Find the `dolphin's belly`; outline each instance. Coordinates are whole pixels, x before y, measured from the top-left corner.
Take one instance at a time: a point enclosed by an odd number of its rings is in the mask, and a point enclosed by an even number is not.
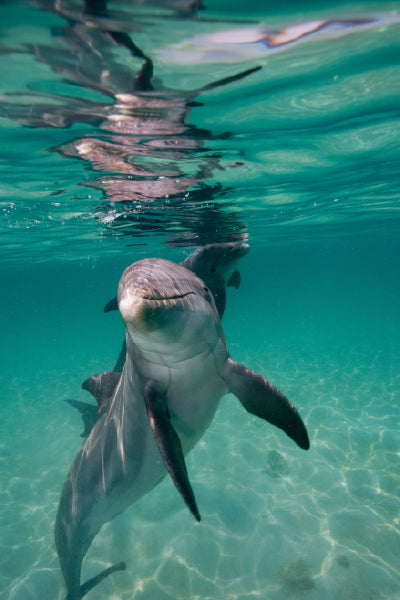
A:
[[[136,371],[129,362],[123,376],[123,382],[113,403],[120,405],[110,407],[110,412],[113,416],[113,421],[109,423],[105,420],[102,436],[103,441],[110,435],[110,429],[116,426],[115,433],[116,439],[109,456],[105,457],[106,446],[99,453],[99,468],[103,473],[102,479],[97,483],[103,488],[90,514],[90,530],[97,531],[102,524],[112,519],[155,487],[167,473],[146,414],[144,395],[144,387],[147,380],[143,380],[143,371],[139,378]],[[172,360],[170,365],[154,368],[148,363],[146,367],[149,373],[157,373],[157,383],[161,383],[166,392],[164,400],[167,404],[173,426],[180,438],[184,454],[188,453],[202,436],[212,421],[220,399],[226,392],[226,385],[219,375],[220,361],[214,352],[177,363]],[[105,459],[109,464],[107,471],[113,474],[114,480],[107,482],[107,474],[104,469]],[[119,473],[119,481],[115,481],[116,473]],[[118,419],[118,411],[122,417]]]
[[[167,394],[167,400],[172,422],[180,438],[185,454],[191,450],[209,426],[214,416],[220,399],[227,391],[226,384],[221,378],[215,364],[214,355],[210,356],[200,364],[194,365],[181,364],[179,372],[173,377],[173,370]]]
[[[203,349],[194,355],[192,348],[186,354],[181,347],[176,354],[166,345],[162,353],[144,354],[128,339],[128,345],[130,357],[127,372],[132,375],[131,382],[132,389],[139,389],[142,396],[145,383],[152,380],[156,382],[164,393],[173,424],[181,438],[185,453],[190,450],[208,427],[215,413],[219,400],[227,391],[227,385],[220,375],[229,356],[223,336],[211,345],[199,344]],[[190,358],[182,358],[186,355]]]

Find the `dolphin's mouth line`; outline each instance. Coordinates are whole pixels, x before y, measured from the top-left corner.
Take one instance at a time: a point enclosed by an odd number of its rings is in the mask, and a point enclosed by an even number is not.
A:
[[[183,298],[189,295],[195,294],[195,292],[191,291],[189,292],[183,293],[170,296],[159,296],[143,295],[142,298],[143,300],[160,301],[167,300],[171,300]]]

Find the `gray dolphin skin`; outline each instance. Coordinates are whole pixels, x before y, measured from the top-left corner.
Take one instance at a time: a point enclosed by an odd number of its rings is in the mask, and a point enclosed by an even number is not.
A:
[[[207,286],[211,291],[221,320],[225,311],[226,301],[226,287],[232,286],[238,288],[241,280],[239,271],[237,269],[238,263],[249,251],[249,245],[245,243],[216,243],[206,246],[200,247],[179,264],[189,269],[205,282]]]
[[[240,286],[241,277],[237,267],[239,262],[249,251],[249,245],[244,243],[227,242],[229,243],[216,243],[199,247],[184,260],[180,264],[191,270],[200,278],[204,281],[212,293],[221,320],[224,314],[226,303],[226,287],[231,286],[237,288]],[[126,352],[126,346],[124,342],[120,353],[112,371],[122,371],[125,360]],[[104,306],[104,312],[109,312],[113,310],[118,310],[118,299],[115,297]],[[83,383],[84,389],[92,391],[94,386],[90,379]],[[98,401],[97,393],[92,392],[96,399]]]
[[[307,431],[297,411],[285,396],[265,379],[230,358],[214,299],[206,284],[190,270],[171,261],[156,258],[136,261],[123,272],[118,289],[118,306],[126,327],[126,361],[115,390],[74,461],[63,487],[56,519],[55,533],[56,545],[67,590],[67,600],[79,600],[100,581],[114,571],[125,568],[124,563],[118,563],[82,585],[80,583],[82,561],[99,529],[156,486],[168,472],[189,509],[198,521],[200,516],[183,457],[192,449],[211,423],[221,397],[231,391],[248,411],[282,429],[303,449],[310,448]]]
[[[237,267],[239,262],[249,251],[249,245],[245,243],[227,242],[229,243],[216,243],[198,248],[179,264],[188,268],[201,278],[213,294],[220,319],[224,316],[226,302],[226,287],[232,286],[236,288],[240,286],[241,277]],[[90,392],[97,402],[97,406],[69,399],[65,401],[80,412],[84,426],[84,430],[81,436],[86,438],[111,398],[115,390],[126,359],[126,342],[124,338],[121,350],[112,371],[97,374],[85,380],[82,384],[83,389]],[[104,307],[104,312],[118,310],[118,300],[116,296]]]
[[[180,264],[191,270],[206,283],[213,295],[221,320],[224,314],[226,303],[226,292],[225,288],[230,286],[238,288],[241,280],[239,271],[236,268],[239,262],[249,251],[249,245],[245,243],[239,243],[229,242],[227,243],[216,243],[199,247],[184,260]],[[118,303],[117,298],[114,298],[105,305],[104,312],[109,312],[113,310],[118,310]]]

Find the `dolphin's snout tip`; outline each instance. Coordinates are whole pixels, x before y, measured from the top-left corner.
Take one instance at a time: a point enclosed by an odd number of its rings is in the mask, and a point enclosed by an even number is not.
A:
[[[134,294],[128,286],[121,295],[118,302],[119,310],[124,321],[127,322],[133,322],[138,319],[142,315],[143,309],[143,303],[141,298]]]

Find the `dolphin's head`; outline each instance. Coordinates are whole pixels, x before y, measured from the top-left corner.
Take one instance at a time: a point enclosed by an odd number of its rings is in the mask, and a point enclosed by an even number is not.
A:
[[[134,263],[125,270],[120,281],[118,291],[118,303],[120,312],[134,344],[145,352],[160,353],[164,355],[175,354],[177,360],[182,360],[208,350],[211,352],[221,334],[219,319],[212,294],[203,281],[186,268],[168,260],[160,259],[144,259]]]
[[[213,281],[214,279],[220,283],[227,285],[229,280],[241,259],[249,252],[249,245],[245,243],[231,243],[217,243],[199,248],[183,262],[184,266],[190,269],[206,280]]]

